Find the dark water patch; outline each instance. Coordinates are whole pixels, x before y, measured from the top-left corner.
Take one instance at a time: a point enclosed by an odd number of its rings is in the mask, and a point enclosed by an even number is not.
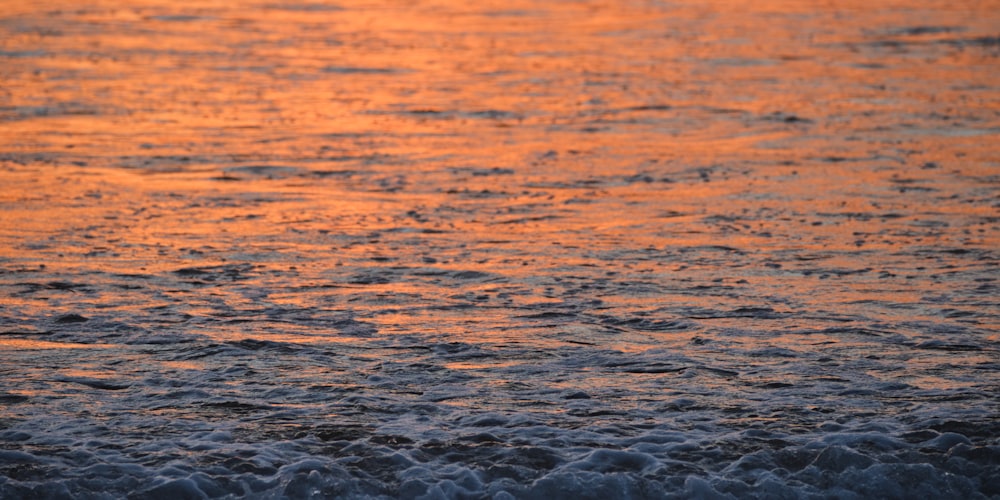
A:
[[[0,107],[0,118],[4,121],[13,121],[30,120],[40,118],[50,118],[80,116],[96,116],[104,114],[119,114],[115,108],[107,108],[81,102],[65,102],[54,105],[46,106],[10,106]],[[43,158],[35,156],[39,159]]]
[[[945,259],[960,258],[981,263],[988,263],[1000,260],[993,249],[977,247],[969,247],[965,248],[959,247],[918,247],[908,251],[914,255],[931,257],[935,256],[939,259]]]
[[[569,320],[580,319],[581,315],[577,312],[564,311],[546,311],[542,312],[515,316],[516,318],[542,320]]]
[[[339,12],[345,10],[345,8],[331,3],[314,3],[304,2],[302,3],[273,3],[263,4],[262,7],[267,10],[276,10],[292,12],[310,13]]]
[[[929,423],[928,428],[941,433],[954,433],[980,441],[985,439],[988,442],[994,441],[1000,434],[1000,421],[992,420],[984,422],[980,421],[967,421],[944,418],[930,424]]]
[[[632,330],[650,332],[674,332],[691,331],[697,328],[696,324],[688,321],[680,320],[660,320],[645,318],[634,317],[630,318],[621,318],[605,316],[602,315],[600,321],[602,325],[631,329]]]
[[[211,410],[215,410],[236,416],[245,415],[271,410],[272,406],[236,401],[222,401],[220,402],[206,402],[201,404],[201,407]]]
[[[796,333],[811,333],[836,336],[845,335],[857,335],[869,337],[879,337],[893,334],[892,331],[868,327],[854,326],[837,326],[835,327],[829,327],[816,330],[806,330],[796,331]]]
[[[806,118],[797,115],[778,111],[765,115],[761,118],[763,121],[784,123],[791,124],[809,124],[814,122],[814,120]]]
[[[51,281],[46,283],[21,282],[11,283],[15,286],[23,287],[26,289],[17,293],[26,294],[35,293],[42,290],[54,290],[76,292],[92,292],[96,290],[91,284],[75,283],[64,281]]]
[[[543,216],[537,216],[521,217],[501,220],[492,223],[496,225],[513,225],[547,221],[561,219],[564,217],[557,215],[545,215]]]
[[[874,270],[871,268],[851,269],[835,268],[801,268],[796,271],[805,276],[816,276],[820,279],[827,279],[831,277],[836,277],[841,278],[856,275],[861,275],[868,274]]]
[[[851,157],[836,155],[827,156],[812,158],[811,159],[826,163],[841,163],[850,162],[848,163],[860,162],[868,160],[870,158],[862,157]]]
[[[444,116],[452,113],[441,110],[432,108],[416,108],[414,109],[405,110],[404,113],[412,115],[423,116]]]
[[[248,165],[244,166],[229,167],[225,168],[223,176],[231,179],[237,176],[233,174],[241,174],[247,176],[271,179],[281,179],[290,177],[303,175],[307,171],[299,167],[272,165]]]
[[[752,358],[764,358],[768,357],[777,358],[797,358],[802,357],[803,353],[780,347],[769,346],[771,347],[767,347],[756,349],[752,349],[746,352],[746,355]]]
[[[995,49],[1000,47],[1000,36],[982,36],[978,37],[964,38],[959,39],[941,40],[936,43],[938,43],[961,48],[966,47],[974,47]]]
[[[56,331],[41,328],[31,325],[17,325],[8,329],[0,330],[0,335],[21,336],[51,335]],[[5,319],[3,322],[7,322]]]
[[[447,169],[452,173],[460,175],[470,175],[474,177],[481,177],[514,175],[517,172],[511,168],[492,167],[488,168],[472,167],[454,167]]]
[[[683,247],[678,250],[682,253],[698,253],[706,251],[722,252],[735,254],[738,255],[746,255],[746,251],[734,247],[723,245],[709,245],[705,246],[701,246]]]
[[[220,65],[213,68],[217,72],[231,72],[241,74],[252,73],[256,73],[264,75],[270,75],[277,69],[281,68],[281,65]],[[238,126],[226,127],[240,130],[257,129],[260,127],[253,125],[236,125]],[[201,54],[192,54],[191,57],[197,57]]]
[[[13,58],[22,58],[41,57],[46,55],[46,51],[34,50],[18,50],[12,51],[4,50],[0,50],[0,57]],[[0,107],[0,112],[3,112],[5,108]]]
[[[488,273],[477,271],[458,271],[451,274],[454,278],[462,280],[481,280],[486,279],[492,276]]]
[[[956,343],[952,343],[939,340],[929,340],[913,346],[918,349],[932,350],[953,351],[957,352],[964,351],[983,351],[983,347],[971,344]]]
[[[230,355],[237,354],[241,351],[234,346],[228,344],[208,343],[198,342],[171,350],[171,360],[184,361],[189,361],[212,357],[222,354]]]
[[[198,21],[205,21],[214,20],[214,18],[195,15],[173,14],[175,15],[157,15],[145,17],[149,20],[165,22],[177,22],[182,23]]]
[[[914,36],[936,35],[940,34],[961,32],[966,30],[966,28],[959,26],[922,25],[917,26],[912,26],[889,29],[887,33],[891,35]]]
[[[740,376],[740,372],[732,370],[708,366],[695,366],[699,371],[703,371],[707,372],[716,376],[720,376],[726,378],[735,378]]]
[[[361,175],[361,171],[346,169],[320,170],[313,169],[309,171],[310,175],[320,178],[328,178],[349,179]],[[328,161],[354,161],[359,159],[358,157],[350,156],[340,156],[336,157],[323,158]]]
[[[378,333],[378,329],[376,325],[368,322],[356,320],[352,318],[345,317],[333,319],[329,322],[329,326],[335,328],[339,334],[343,335],[359,337],[370,337]]]
[[[960,50],[970,48],[988,50],[994,50],[1000,47],[1000,36],[991,35],[967,37],[932,38],[937,35],[960,32],[966,30],[960,29],[949,31],[932,32],[936,27],[926,27],[926,31],[921,32],[922,27],[915,27],[913,32],[907,32],[899,33],[897,38],[890,38],[867,42],[861,45],[878,49],[887,49],[897,51],[914,51],[921,50],[926,51],[930,48],[942,46]]]
[[[323,72],[343,75],[398,75],[410,72],[410,70],[402,68],[386,67],[343,66],[327,66],[321,69]]]
[[[654,363],[644,364],[640,366],[626,366],[622,367],[621,371],[628,373],[655,374],[676,373],[682,372],[688,369],[688,366],[680,366],[673,364],[652,362]]]
[[[51,281],[45,284],[45,288],[52,290],[86,290],[90,289],[90,285],[79,283],[71,283],[67,281]]]
[[[715,311],[708,309],[692,309],[686,313],[686,317],[693,319],[709,319],[732,318],[771,319],[780,319],[790,316],[786,313],[779,312],[770,307],[740,307],[726,311]]]
[[[650,104],[648,105],[642,105],[625,108],[628,111],[635,111],[639,112],[648,111],[656,112],[663,111],[671,111],[674,107],[668,104]]]
[[[78,384],[96,389],[112,391],[118,391],[130,388],[133,384],[119,381],[82,377],[61,377],[54,379],[58,381]]]
[[[229,345],[252,351],[267,351],[285,354],[292,354],[302,349],[299,346],[288,343],[254,339],[251,338],[238,341],[228,342]]]
[[[0,405],[11,405],[25,402],[31,399],[27,396],[16,394],[11,394],[0,394]]]
[[[513,196],[510,192],[501,190],[482,189],[478,190],[471,190],[467,188],[460,189],[456,188],[448,188],[445,192],[450,195],[459,195],[460,198],[467,199],[509,199]]]
[[[252,271],[261,267],[260,265],[246,264],[226,264],[224,265],[209,266],[187,267],[178,269],[173,271],[175,275],[187,278],[199,278],[193,283],[210,283],[222,281],[240,281],[250,279]]]
[[[517,114],[506,110],[490,109],[485,110],[469,111],[464,111],[460,113],[460,116],[472,118],[496,120],[501,120],[508,119],[506,120],[522,118]]]
[[[387,284],[398,280],[398,278],[394,275],[390,273],[378,271],[371,271],[367,272],[359,273],[349,277],[346,283],[358,285],[370,285]]]
[[[53,321],[58,324],[68,324],[83,323],[88,321],[90,319],[78,314],[73,313],[69,314],[66,314],[58,317]]]

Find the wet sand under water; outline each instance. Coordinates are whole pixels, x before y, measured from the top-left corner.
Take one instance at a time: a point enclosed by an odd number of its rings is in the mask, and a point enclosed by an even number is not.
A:
[[[805,7],[806,2],[509,2],[471,6],[445,2],[248,2],[238,5],[152,1],[0,4],[0,497],[431,497],[552,498],[772,497],[1000,498],[1000,147],[1000,6],[991,2],[851,2]]]

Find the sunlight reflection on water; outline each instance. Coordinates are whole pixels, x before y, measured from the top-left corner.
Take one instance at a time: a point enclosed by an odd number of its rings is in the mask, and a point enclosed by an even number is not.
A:
[[[825,6],[799,2],[539,2],[198,3],[140,0],[0,4],[0,407],[0,497],[68,496],[99,484],[112,495],[459,496],[575,496],[809,495],[996,496],[998,336],[997,267],[1000,179],[996,10],[937,2],[842,2]]]

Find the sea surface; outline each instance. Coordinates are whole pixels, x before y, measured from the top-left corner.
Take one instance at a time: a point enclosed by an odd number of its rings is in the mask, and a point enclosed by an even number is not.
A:
[[[1000,498],[1000,5],[995,1],[699,1],[691,0],[321,1],[54,0],[0,2],[0,498],[50,498]]]

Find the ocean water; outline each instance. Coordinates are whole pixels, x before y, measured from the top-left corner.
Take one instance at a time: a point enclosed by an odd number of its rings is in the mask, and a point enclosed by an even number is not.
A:
[[[995,2],[894,1],[792,2],[513,0],[505,1],[244,1],[0,2],[0,498],[1000,498],[1000,6]]]

